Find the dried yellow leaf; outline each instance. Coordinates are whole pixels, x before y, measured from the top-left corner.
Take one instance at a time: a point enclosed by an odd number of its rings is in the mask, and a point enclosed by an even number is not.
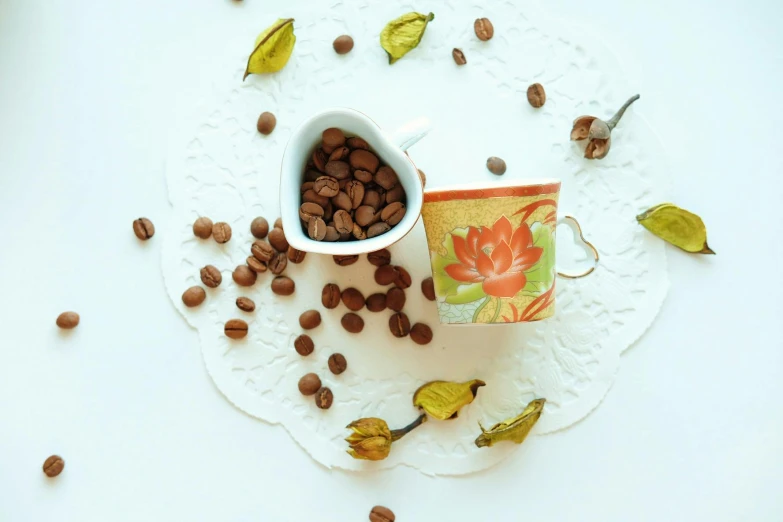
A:
[[[656,236],[690,253],[715,254],[707,244],[707,234],[706,227],[699,216],[670,203],[664,203],[651,208],[637,217],[637,221]]]
[[[479,423],[482,433],[475,441],[477,447],[491,446],[498,442],[505,441],[510,441],[520,445],[523,442],[531,430],[542,414],[546,399],[536,399],[529,403],[520,415],[507,419],[487,430]]]
[[[250,74],[272,73],[281,70],[287,63],[293,50],[296,39],[293,26],[294,19],[279,19],[256,38],[254,50],[249,56],[243,80]]]
[[[456,418],[460,408],[472,402],[476,396],[478,388],[485,385],[483,381],[475,379],[467,382],[459,383],[440,381],[434,381],[421,386],[415,393],[413,399],[414,406],[420,407],[431,416],[440,420],[446,420]]]
[[[387,24],[382,31],[380,35],[380,43],[389,56],[389,63],[392,64],[401,58],[410,51],[418,46],[424,34],[428,23],[434,19],[434,14],[430,13],[426,15],[416,12],[412,12],[401,16]]]

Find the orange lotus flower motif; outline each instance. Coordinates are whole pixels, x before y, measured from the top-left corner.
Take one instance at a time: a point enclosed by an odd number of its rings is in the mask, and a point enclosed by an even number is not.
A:
[[[461,263],[446,265],[445,270],[450,277],[462,283],[482,283],[482,288],[485,293],[492,296],[509,298],[514,296],[525,286],[527,279],[524,273],[537,263],[543,252],[542,248],[533,246],[533,237],[529,226],[524,222],[514,231],[511,223],[507,217],[503,216],[491,227],[469,227],[465,238],[452,234],[455,255]]]

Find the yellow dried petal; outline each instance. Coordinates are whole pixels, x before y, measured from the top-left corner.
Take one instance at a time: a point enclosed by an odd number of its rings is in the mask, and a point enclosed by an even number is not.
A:
[[[440,381],[434,381],[421,386],[415,393],[413,399],[414,406],[420,407],[431,416],[440,420],[457,418],[459,409],[473,401],[477,393],[478,388],[485,385],[483,381],[475,379],[467,382],[459,383]]]
[[[690,253],[715,254],[707,244],[707,234],[706,227],[699,216],[670,203],[664,203],[651,208],[637,217],[637,221],[656,236]]]
[[[391,433],[387,423],[383,419],[375,418],[362,418],[350,424],[346,427],[354,432],[349,438],[362,438],[379,436],[391,439]]]
[[[272,73],[281,70],[286,64],[292,53],[296,39],[293,25],[294,19],[279,19],[257,37],[253,51],[249,56],[243,80],[250,74]]]
[[[476,446],[480,447],[491,446],[498,442],[505,441],[513,442],[520,445],[525,439],[542,414],[546,399],[536,399],[528,404],[520,415],[513,417],[495,425],[487,431],[479,424],[482,430],[482,434],[475,441]]]
[[[401,16],[387,24],[382,31],[380,35],[380,43],[389,56],[389,63],[393,64],[414,48],[418,46],[424,34],[428,23],[434,19],[434,14],[430,13],[426,15],[416,12],[412,12]]]
[[[385,459],[389,454],[392,442],[391,439],[386,439],[382,437],[371,437],[355,443],[351,443],[348,453],[355,458],[365,460],[371,460],[375,461]]]

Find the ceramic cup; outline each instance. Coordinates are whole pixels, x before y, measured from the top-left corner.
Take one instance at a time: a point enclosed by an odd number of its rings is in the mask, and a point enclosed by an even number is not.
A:
[[[422,182],[416,167],[405,151],[429,131],[429,121],[424,118],[414,120],[388,135],[368,116],[356,110],[345,108],[332,108],[320,112],[309,118],[296,129],[290,138],[283,157],[280,179],[280,197],[281,215],[287,240],[294,248],[308,252],[331,255],[351,255],[371,252],[385,248],[399,241],[413,228],[421,212],[423,193]],[[347,136],[359,136],[368,142],[373,152],[396,172],[406,194],[406,213],[403,219],[389,231],[376,237],[360,241],[330,242],[312,240],[303,229],[299,216],[301,201],[300,189],[306,165],[320,141],[324,130],[332,127],[340,128]]]
[[[445,324],[501,324],[536,321],[551,317],[555,312],[555,276],[570,278],[584,277],[594,271],[595,264],[582,273],[557,272],[555,261],[555,228],[560,223],[570,224],[598,263],[598,252],[582,235],[578,222],[572,216],[557,219],[558,198],[561,184],[556,178],[515,182],[506,185],[482,184],[456,186],[425,191],[422,213],[428,243],[440,323]]]

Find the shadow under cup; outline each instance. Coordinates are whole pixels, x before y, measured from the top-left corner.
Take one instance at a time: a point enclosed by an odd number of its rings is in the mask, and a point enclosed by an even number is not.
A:
[[[555,234],[560,181],[553,179],[545,179],[507,185],[463,185],[425,191],[422,212],[428,245],[440,322],[444,324],[501,324],[537,321],[551,317],[555,310]]]

